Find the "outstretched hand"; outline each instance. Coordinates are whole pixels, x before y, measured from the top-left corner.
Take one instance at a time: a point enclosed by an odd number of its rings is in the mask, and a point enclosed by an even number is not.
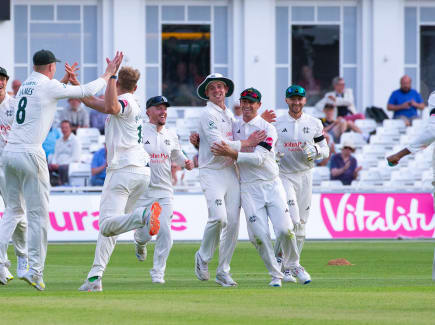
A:
[[[270,123],[274,123],[276,120],[276,116],[277,118],[275,111],[266,109],[261,115],[262,118],[266,121]]]
[[[115,57],[111,60],[108,58],[106,58],[107,65],[106,72],[107,73],[111,75],[115,75],[117,72],[122,62],[123,58],[123,52],[121,52],[117,51]]]
[[[78,85],[80,84],[77,78],[77,73],[75,72],[79,70],[78,64],[76,61],[71,67],[66,61],[65,66],[65,71],[67,72],[68,76],[68,81],[73,85]]]

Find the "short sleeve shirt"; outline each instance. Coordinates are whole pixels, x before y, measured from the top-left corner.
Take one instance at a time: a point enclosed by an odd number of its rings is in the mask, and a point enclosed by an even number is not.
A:
[[[406,102],[413,100],[418,103],[422,103],[423,101],[420,94],[416,90],[412,89],[405,93],[400,89],[393,91],[388,101],[388,104],[396,105],[400,105]],[[417,108],[412,106],[407,109],[400,110],[394,112],[394,118],[397,118],[401,116],[404,116],[409,118],[417,116]]]

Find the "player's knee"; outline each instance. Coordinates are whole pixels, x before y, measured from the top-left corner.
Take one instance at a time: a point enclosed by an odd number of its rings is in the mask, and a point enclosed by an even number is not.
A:
[[[100,226],[100,231],[103,236],[108,237],[115,235],[111,232],[110,226],[108,222],[103,221],[99,226]]]

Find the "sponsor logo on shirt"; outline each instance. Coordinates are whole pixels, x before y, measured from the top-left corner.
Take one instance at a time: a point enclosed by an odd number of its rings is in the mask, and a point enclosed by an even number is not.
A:
[[[144,143],[146,144],[150,144],[149,140],[148,140]]]
[[[215,202],[216,206],[222,206],[222,199],[216,199]]]
[[[286,128],[285,128],[280,132],[288,132]]]
[[[301,150],[300,145],[303,143],[300,141],[296,141],[298,142],[285,142],[283,147],[287,149],[287,151],[302,151],[302,148]]]
[[[160,153],[151,153],[150,155],[149,153],[150,159],[150,163],[153,164],[162,164],[166,162],[169,158],[169,156],[168,154]]]

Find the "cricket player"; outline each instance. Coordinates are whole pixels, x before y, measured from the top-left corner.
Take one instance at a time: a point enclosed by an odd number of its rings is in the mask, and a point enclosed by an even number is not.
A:
[[[114,75],[110,77],[104,98],[91,97],[82,100],[86,105],[108,115],[105,126],[105,131],[107,154],[107,172],[101,195],[99,225],[100,229],[97,241],[93,265],[84,283],[78,290],[83,291],[102,291],[102,277],[115,246],[118,235],[144,226],[151,236],[157,234],[160,226],[159,222],[160,206],[158,202],[151,203],[151,208],[141,206],[136,208],[136,202],[148,189],[150,179],[149,156],[144,149],[142,134],[142,119],[140,107],[133,95],[137,88],[137,83],[140,77],[139,71],[130,67],[124,67],[119,70],[118,78]]]
[[[27,257],[27,221],[24,215],[24,211],[22,210],[15,215],[9,215],[9,218],[0,218],[0,244],[3,248],[0,253],[5,252],[5,256],[0,256],[0,261],[5,261],[0,271],[0,284],[5,285],[15,277],[9,272],[10,263],[6,254],[9,241],[11,238],[15,248],[15,253],[17,257],[17,274],[18,278],[22,278],[27,271],[28,264]],[[6,88],[9,78],[6,69],[0,67],[0,157],[6,144],[8,136],[15,116],[15,99],[6,92]],[[0,192],[6,209],[7,203],[5,199],[5,177],[3,167],[0,159]]]
[[[302,111],[306,101],[306,96],[305,89],[297,85],[292,85],[286,89],[286,102],[289,108],[288,114],[279,117],[276,122],[275,126],[278,134],[277,149],[279,158],[279,167],[280,175],[287,197],[287,202],[295,227],[295,231],[297,239],[299,252],[301,254],[305,238],[305,228],[308,221],[311,203],[312,193],[312,170],[314,166],[314,161],[320,159],[326,159],[329,155],[329,148],[323,134],[323,127],[320,120]],[[275,246],[278,258],[280,249],[279,244]],[[288,268],[285,267],[284,272],[289,275]]]
[[[38,290],[44,290],[43,273],[45,263],[47,244],[49,186],[49,180],[47,164],[42,145],[52,124],[57,106],[57,100],[65,98],[81,98],[95,94],[105,86],[111,75],[115,74],[120,58],[119,54],[111,61],[107,59],[108,65],[104,74],[98,79],[83,86],[70,86],[53,79],[56,71],[56,62],[60,62],[50,50],[40,50],[33,55],[34,70],[22,85],[16,97],[16,111],[12,128],[2,156],[7,187],[5,193],[7,205],[4,218],[13,218],[23,210],[23,197],[25,202],[28,225],[28,248],[29,270],[22,278]],[[67,82],[70,75],[74,73],[74,68],[66,64],[65,68],[67,73],[62,81]],[[0,246],[0,251],[4,250],[4,246]],[[2,260],[2,267],[6,261]],[[5,256],[4,251],[0,255]]]
[[[273,245],[269,234],[268,216],[271,221],[277,238],[280,242],[283,254],[283,260],[298,277],[299,281],[305,284],[311,281],[309,274],[299,264],[299,255],[295,235],[293,231],[293,225],[286,202],[285,192],[279,177],[279,169],[275,159],[275,146],[277,139],[276,129],[257,114],[261,104],[261,93],[254,88],[249,88],[240,93],[240,103],[244,119],[234,124],[233,132],[235,140],[247,139],[254,131],[265,131],[267,138],[256,146],[244,148],[241,152],[237,152],[224,142],[214,144],[210,150],[217,156],[230,157],[236,161],[240,171],[241,193],[241,202],[246,218],[250,240],[257,249],[267,268],[272,278],[269,286],[281,287],[281,281],[284,276],[274,254]]]
[[[419,151],[424,149],[430,145],[435,142],[435,92],[432,92],[428,100],[428,105],[431,109],[429,118],[426,123],[422,129],[409,143],[405,148],[398,152],[386,158],[390,166],[397,165],[402,158],[410,154],[413,154]],[[433,166],[433,184],[435,187],[435,146],[433,149],[432,168]],[[435,281],[435,252],[434,254],[432,280]]]
[[[171,172],[171,162],[175,162],[179,166],[184,167],[188,170],[192,170],[194,166],[193,162],[186,157],[182,151],[176,134],[165,127],[167,115],[167,110],[170,105],[167,99],[163,96],[156,96],[149,99],[146,104],[146,113],[149,118],[149,122],[145,122],[142,132],[145,151],[149,154],[150,158],[151,178],[149,190],[142,195],[136,204],[138,206],[147,206],[154,202],[158,202],[162,208],[160,216],[160,229],[157,236],[154,254],[153,267],[150,272],[153,283],[165,283],[164,277],[167,259],[169,255],[172,245],[171,226],[173,211],[173,192]],[[135,240],[136,256],[139,261],[144,261],[147,255],[146,244],[153,238],[144,227],[137,230],[134,235]]]
[[[219,261],[216,276],[216,282],[220,285],[226,287],[238,285],[230,276],[230,263],[237,241],[239,228],[240,210],[240,187],[236,171],[234,160],[228,157],[214,156],[211,150],[212,143],[219,143],[223,141],[236,151],[240,151],[241,147],[254,146],[265,138],[264,132],[255,132],[247,140],[233,141],[232,124],[234,119],[231,111],[225,106],[225,97],[229,97],[233,93],[234,85],[232,81],[220,74],[216,73],[207,76],[197,89],[197,93],[200,98],[208,101],[200,116],[199,136],[201,143],[199,147],[199,155],[200,183],[206,198],[209,214],[200,248],[195,255],[195,273],[198,279],[204,281],[209,280],[208,264],[211,260],[222,233],[219,251]]]

